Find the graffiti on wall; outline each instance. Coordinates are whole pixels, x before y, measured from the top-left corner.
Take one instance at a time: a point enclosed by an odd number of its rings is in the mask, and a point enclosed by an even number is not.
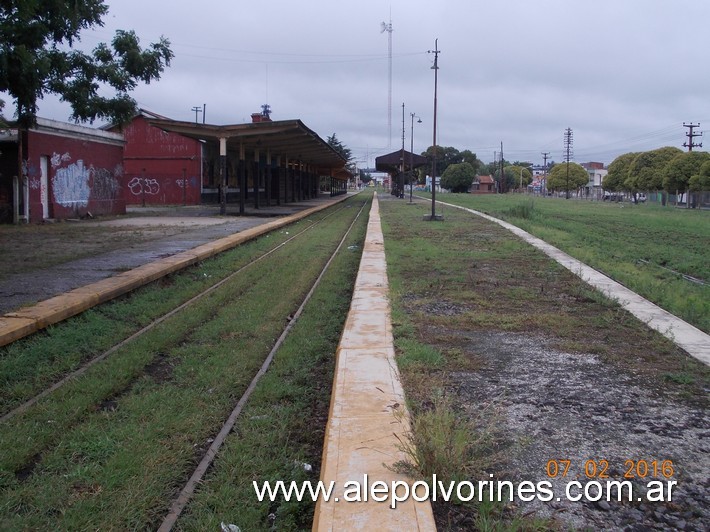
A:
[[[120,189],[120,182],[115,178],[116,171],[112,172],[104,168],[92,168],[89,170],[92,177],[92,195],[94,199],[105,200],[112,200],[116,198]]]
[[[61,166],[72,160],[68,152],[61,155],[54,152],[50,160],[54,173],[52,180],[52,189],[56,202],[65,207],[87,207],[90,197],[96,200],[114,200],[119,195],[120,187],[119,179],[123,172],[121,164],[117,165],[113,172],[104,168],[97,168],[92,165],[85,166],[84,161],[80,159],[66,166]]]
[[[52,179],[52,188],[56,202],[65,207],[87,207],[91,191],[90,184],[90,175],[89,168],[85,167],[83,160],[79,159],[76,163],[72,163],[66,167],[56,168],[54,177]],[[54,166],[54,155],[51,162]]]
[[[139,195],[146,194],[151,195],[157,195],[160,191],[160,186],[157,180],[152,178],[147,178],[133,177],[128,184],[128,187],[133,195]]]
[[[71,159],[70,153],[66,152],[60,155],[56,152],[52,154],[50,161],[52,168],[57,168],[63,163],[69,162]]]

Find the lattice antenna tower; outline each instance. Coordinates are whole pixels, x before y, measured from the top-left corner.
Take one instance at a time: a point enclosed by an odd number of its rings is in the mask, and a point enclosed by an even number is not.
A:
[[[388,109],[388,147],[391,147],[392,133],[392,36],[393,28],[390,16],[390,23],[381,22],[381,33],[388,32]]]

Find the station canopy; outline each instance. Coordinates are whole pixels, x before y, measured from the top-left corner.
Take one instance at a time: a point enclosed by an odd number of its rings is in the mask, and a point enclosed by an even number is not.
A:
[[[428,165],[428,160],[424,157],[413,153],[409,151],[401,149],[375,158],[376,168],[377,171],[393,174],[399,173],[401,167],[406,171]]]
[[[337,151],[299,120],[268,121],[230,125],[215,125],[178,121],[167,119],[148,119],[151,125],[166,131],[201,140],[219,143],[220,138],[226,139],[228,152],[239,152],[241,147],[246,152],[252,153],[257,150],[264,154],[268,149],[272,156],[286,156],[290,160],[297,160],[332,173],[344,167],[347,162]]]

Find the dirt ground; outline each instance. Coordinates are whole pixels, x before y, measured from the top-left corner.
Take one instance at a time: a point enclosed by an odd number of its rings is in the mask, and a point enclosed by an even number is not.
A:
[[[267,222],[271,217],[287,215],[328,199],[323,199],[262,209],[257,213],[251,208],[248,216],[241,217],[232,212],[220,217],[218,206],[203,206],[129,207],[128,215],[15,226],[0,225],[0,304],[0,315],[115,274]]]
[[[404,372],[406,393],[425,409],[431,391],[440,387],[460,415],[476,423],[479,430],[493,433],[497,447],[485,471],[492,480],[550,482],[554,493],[551,501],[515,501],[506,508],[506,516],[545,519],[543,527],[564,530],[706,530],[710,519],[710,420],[708,413],[709,370],[614,304],[597,296],[572,274],[558,268],[547,257],[520,243],[502,228],[469,214],[446,212],[446,238],[442,238],[443,228],[393,222],[385,237],[388,260],[408,262],[392,270],[389,281],[399,288],[392,301],[415,326],[417,340],[443,352],[446,362],[443,368]],[[629,480],[634,486],[632,501],[566,501],[565,486],[570,482],[600,482]],[[477,516],[470,505],[436,505],[435,510],[439,530],[471,530]],[[675,481],[670,502],[648,502],[644,497],[649,481]],[[432,260],[416,261],[406,249],[421,247],[420,238],[438,242],[433,255],[443,259],[432,268]],[[387,238],[397,238],[402,248],[387,247]],[[386,199],[381,202],[384,220],[391,205]],[[590,500],[598,493],[591,485]],[[584,493],[573,486],[571,494]]]

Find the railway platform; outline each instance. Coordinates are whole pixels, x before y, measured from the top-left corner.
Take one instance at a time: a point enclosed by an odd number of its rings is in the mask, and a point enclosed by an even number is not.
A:
[[[239,217],[228,211],[227,216],[218,216],[219,206],[159,207],[133,207],[130,211],[133,216],[99,223],[121,224],[128,229],[152,225],[183,226],[183,231],[174,235],[92,257],[75,260],[46,269],[15,273],[0,283],[0,347],[135,289],[141,286],[263,234],[298,220],[346,199],[345,195],[333,198],[322,194],[320,198],[247,211],[247,216]]]

